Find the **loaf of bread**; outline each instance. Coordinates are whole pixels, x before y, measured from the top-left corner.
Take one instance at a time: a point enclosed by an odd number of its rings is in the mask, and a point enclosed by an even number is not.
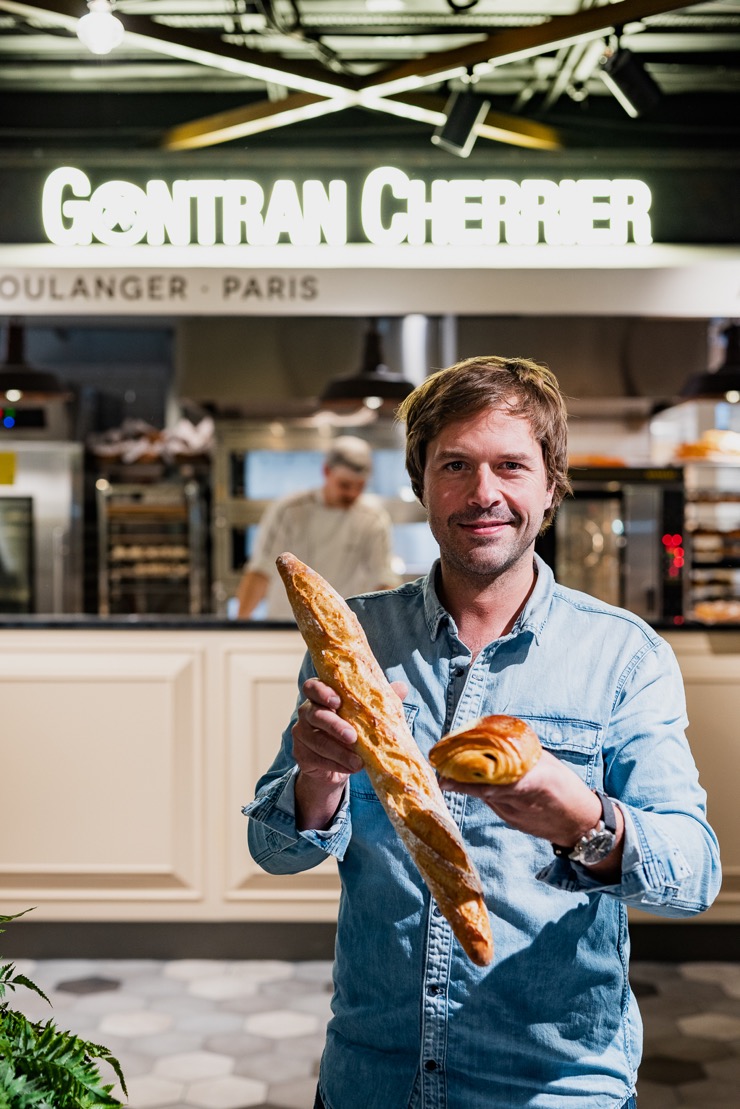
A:
[[[432,747],[428,758],[441,777],[470,784],[513,784],[535,765],[542,753],[539,738],[529,725],[520,719],[506,715],[489,715],[478,719],[447,735]]]
[[[342,702],[338,714],[357,730],[357,751],[383,807],[457,939],[473,962],[484,967],[493,959],[493,939],[479,875],[469,857],[459,831],[449,813],[435,775],[410,733],[401,704],[373,655],[360,622],[345,602],[320,575],[289,553],[280,554],[276,563],[301,633],[311,655],[318,677],[338,694]]]

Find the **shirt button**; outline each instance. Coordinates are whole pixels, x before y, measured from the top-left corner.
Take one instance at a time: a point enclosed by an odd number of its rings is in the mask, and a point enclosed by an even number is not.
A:
[[[429,985],[428,990],[429,994],[433,996],[439,996],[443,991],[443,987],[436,985]]]
[[[438,1063],[434,1060],[427,1060],[424,1064],[425,1070],[430,1071],[435,1071],[438,1067]]]
[[[457,677],[462,677],[466,672],[466,667],[462,666],[456,666],[454,669],[454,675]]]

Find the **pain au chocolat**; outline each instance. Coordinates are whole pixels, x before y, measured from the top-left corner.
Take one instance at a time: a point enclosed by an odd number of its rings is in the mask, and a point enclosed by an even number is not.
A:
[[[402,705],[375,659],[360,623],[347,604],[321,576],[290,553],[281,553],[276,562],[300,631],[306,643],[318,677],[341,697],[339,715],[357,730],[356,750],[362,759],[370,781],[391,822],[460,944],[473,962],[483,967],[493,959],[493,939],[479,875],[470,859],[460,833],[450,814],[431,766],[425,761],[408,727]]]
[[[515,783],[537,763],[542,752],[539,738],[529,725],[518,718],[506,715],[490,715],[479,718],[442,738],[430,751],[428,758],[440,777],[464,783],[500,785]]]

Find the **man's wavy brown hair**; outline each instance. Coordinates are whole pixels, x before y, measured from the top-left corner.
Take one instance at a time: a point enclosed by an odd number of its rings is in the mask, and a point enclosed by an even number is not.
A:
[[[561,501],[571,491],[568,477],[566,405],[556,377],[547,366],[527,359],[487,356],[467,359],[432,374],[403,401],[397,411],[397,418],[406,425],[406,465],[414,494],[424,502],[424,472],[428,445],[448,423],[490,408],[508,408],[512,413],[528,420],[535,438],[541,446],[548,484],[553,490],[552,504],[545,514],[542,531],[550,524]]]

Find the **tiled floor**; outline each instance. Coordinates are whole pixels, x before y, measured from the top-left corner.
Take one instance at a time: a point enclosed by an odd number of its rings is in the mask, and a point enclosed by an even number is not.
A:
[[[51,998],[56,1024],[107,1046],[120,1060],[128,1083],[130,1109],[248,1109],[311,1109],[330,996],[330,963],[322,962],[184,960],[169,962],[147,960],[17,960],[17,966],[39,984]],[[674,964],[635,962],[632,968],[632,983],[639,997],[646,1028],[646,1049],[638,1091],[640,1109],[740,1109],[740,963],[696,963]],[[13,1005],[35,1019],[46,1019],[51,1012],[37,996],[21,991],[13,996]]]

